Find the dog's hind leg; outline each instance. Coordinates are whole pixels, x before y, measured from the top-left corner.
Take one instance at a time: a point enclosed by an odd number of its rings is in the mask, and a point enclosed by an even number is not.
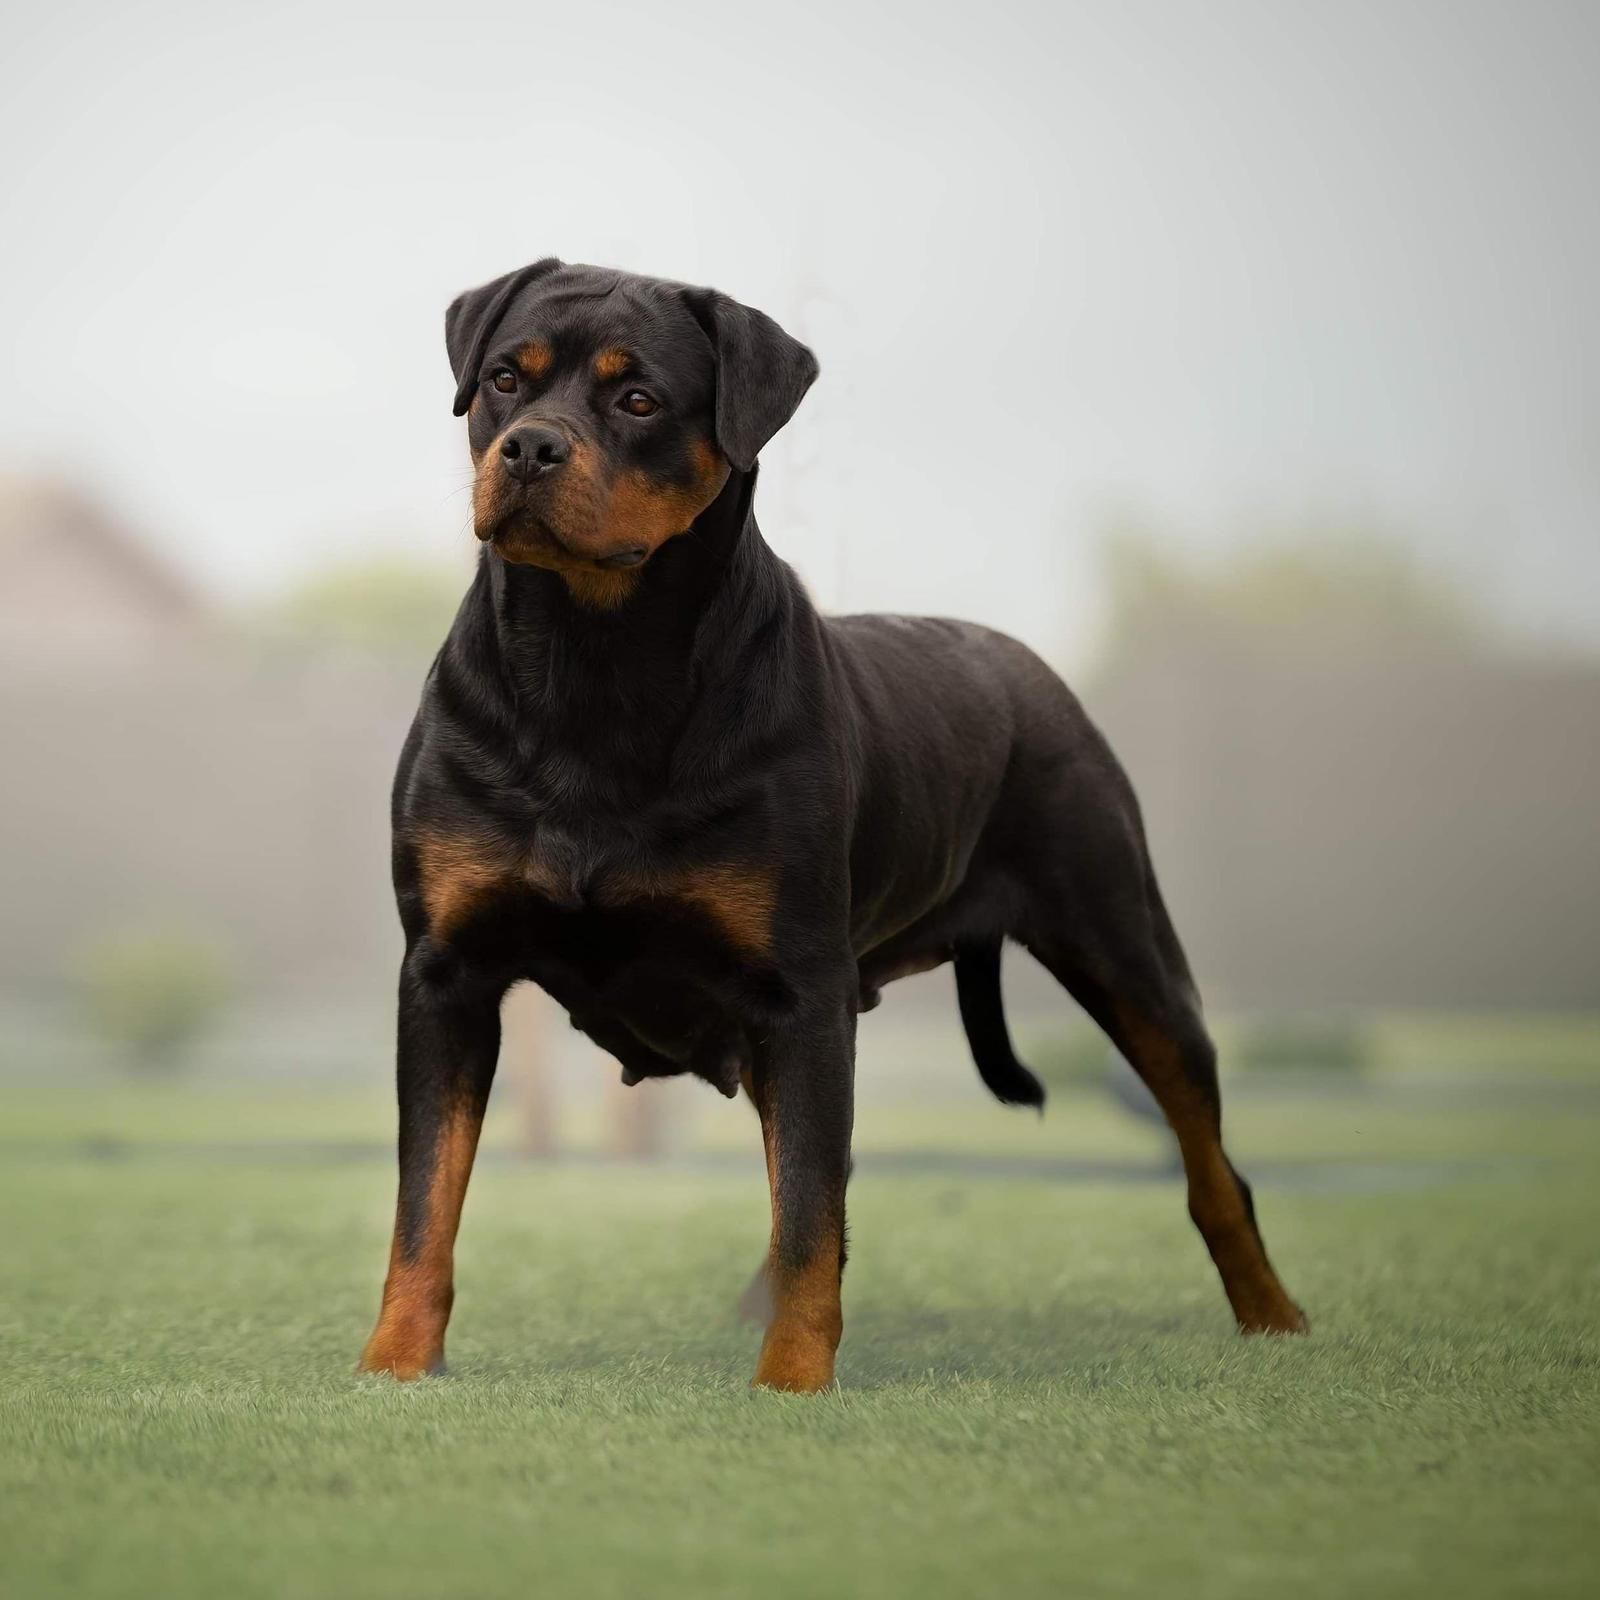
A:
[[[1175,1134],[1186,1171],[1189,1213],[1208,1248],[1242,1332],[1303,1333],[1307,1320],[1285,1290],[1269,1261],[1255,1215],[1251,1191],[1224,1153],[1215,1055],[1185,958],[1160,896],[1136,816],[1108,812],[1096,817],[1088,838],[1076,830],[1070,846],[1038,879],[1020,938],[1095,1020],[1147,1084]]]

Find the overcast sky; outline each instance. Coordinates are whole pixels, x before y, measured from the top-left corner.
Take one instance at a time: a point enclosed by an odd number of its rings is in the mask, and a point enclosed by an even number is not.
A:
[[[1188,541],[1221,541],[1254,517],[1353,507],[1405,528],[1536,636],[1600,642],[1600,183],[1600,5],[1437,3],[1082,4],[658,3],[149,4],[32,6],[9,20],[0,87],[3,326],[12,377],[0,398],[0,464],[75,474],[205,582],[233,595],[269,590],[314,565],[369,550],[468,551],[467,460],[442,344],[443,306],[461,288],[547,252],[717,285],[770,311],[819,351],[823,378],[766,462],[762,526],[828,606],[959,612],[1009,627],[1062,661],[1080,655],[1095,626],[1097,533],[1119,508],[1142,507]]]

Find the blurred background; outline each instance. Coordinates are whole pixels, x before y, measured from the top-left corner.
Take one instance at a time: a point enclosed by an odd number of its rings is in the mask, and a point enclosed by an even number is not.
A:
[[[1279,1153],[1359,1156],[1374,1109],[1422,1115],[1442,1095],[1485,1113],[1460,1148],[1492,1152],[1507,1107],[1593,1105],[1600,1058],[1600,214],[1592,168],[1600,137],[1600,15],[1591,4],[1034,4],[893,6],[457,4],[428,15],[325,1],[245,10],[211,4],[34,7],[12,21],[0,82],[3,325],[10,379],[0,398],[0,1140],[165,1154],[263,1143],[388,1159],[391,996],[400,943],[387,883],[387,785],[420,682],[470,573],[469,467],[443,348],[442,309],[457,291],[548,252],[717,286],[770,312],[819,352],[823,378],[764,460],[761,524],[825,608],[959,613],[1016,633],[1069,675],[1129,766],[1248,1128]],[[977,1101],[946,971],[900,985],[861,1027],[862,1140],[888,1162],[978,1146],[1071,1163],[1162,1163],[1161,1135],[1072,1004],[1015,953],[1007,970],[1014,1032],[1073,1113],[1045,1134]],[[632,1090],[535,995],[516,993],[489,1142],[509,1154],[759,1158],[749,1113],[688,1082]]]

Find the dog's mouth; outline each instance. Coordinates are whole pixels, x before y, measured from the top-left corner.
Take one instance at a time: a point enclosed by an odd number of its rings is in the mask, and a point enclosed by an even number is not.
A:
[[[490,545],[502,558],[516,564],[538,565],[557,570],[579,569],[609,571],[630,569],[640,565],[650,556],[649,548],[638,544],[624,544],[598,552],[588,552],[577,548],[547,521],[525,508],[519,508],[486,530],[479,530],[478,537]]]

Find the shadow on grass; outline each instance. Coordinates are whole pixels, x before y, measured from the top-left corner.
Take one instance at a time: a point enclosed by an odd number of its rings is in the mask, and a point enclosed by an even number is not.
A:
[[[1037,1380],[1082,1375],[1087,1368],[1115,1367],[1131,1348],[1186,1335],[1216,1338],[1232,1335],[1225,1311],[1215,1317],[1179,1309],[1157,1314],[1120,1305],[1070,1304],[1034,1311],[1009,1308],[999,1326],[993,1312],[984,1309],[864,1311],[851,1318],[842,1364],[849,1386],[860,1389],[894,1388],[929,1380]]]
[[[1002,1318],[986,1308],[866,1308],[849,1316],[839,1364],[843,1386],[852,1391],[895,1390],[933,1382],[1082,1380],[1086,1372],[1102,1372],[1111,1383],[1130,1352],[1174,1338],[1209,1347],[1236,1339],[1224,1305],[1210,1311],[1181,1306],[1162,1313],[1111,1304],[1073,1302],[1036,1310],[1008,1308]],[[737,1325],[729,1318],[720,1326],[695,1331],[654,1329],[632,1349],[618,1341],[616,1329],[603,1336],[551,1340],[532,1336],[517,1350],[495,1342],[493,1350],[484,1351],[481,1332],[472,1355],[451,1361],[451,1375],[467,1380],[516,1383],[551,1375],[619,1378],[634,1374],[641,1383],[655,1376],[679,1383],[717,1387],[747,1384],[762,1340],[757,1328]]]

